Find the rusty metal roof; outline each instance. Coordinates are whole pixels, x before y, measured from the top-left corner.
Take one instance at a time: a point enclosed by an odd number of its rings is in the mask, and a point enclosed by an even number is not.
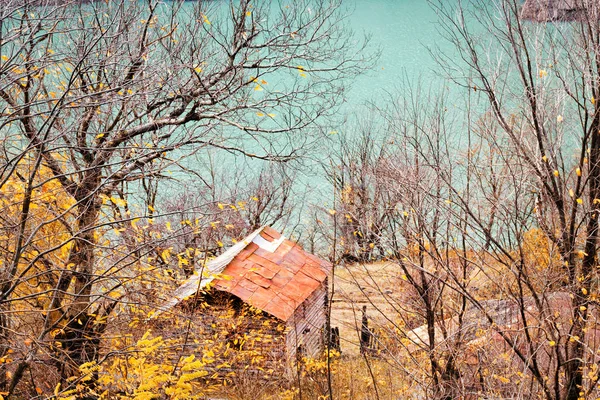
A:
[[[156,316],[189,297],[197,291],[212,282],[215,289],[231,293],[247,303],[284,321],[290,318],[298,306],[304,302],[325,280],[331,268],[331,264],[305,251],[296,243],[287,239],[274,229],[265,225],[215,259],[207,263],[203,278],[198,274],[193,275],[176,290],[173,297],[153,315]]]
[[[225,277],[213,280],[216,289],[232,293],[243,301],[284,321],[289,319],[297,307],[305,301],[325,280],[332,265],[303,250],[301,246],[281,236],[281,234],[269,227],[264,227],[258,236],[248,245],[227,265],[221,275]],[[269,248],[270,243],[278,244],[278,246]]]

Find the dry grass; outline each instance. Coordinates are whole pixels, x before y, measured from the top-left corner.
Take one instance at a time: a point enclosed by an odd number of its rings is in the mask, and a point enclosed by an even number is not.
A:
[[[359,336],[363,305],[367,305],[367,313],[372,327],[383,325],[398,324],[404,325],[405,321],[398,321],[400,311],[406,299],[406,292],[403,287],[405,283],[400,272],[395,264],[388,262],[380,262],[369,264],[355,264],[337,268],[335,275],[335,291],[331,319],[332,326],[340,328],[341,349],[343,354],[352,355],[359,355]]]

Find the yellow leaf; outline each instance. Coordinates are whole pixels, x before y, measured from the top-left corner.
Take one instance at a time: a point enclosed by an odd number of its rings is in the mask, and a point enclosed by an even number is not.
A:
[[[585,295],[587,295],[588,292],[586,288],[581,288],[582,293]]]
[[[556,342],[552,340],[550,341],[549,342],[550,347],[554,347],[556,344]]]
[[[569,195],[570,197],[574,197],[574,191],[571,189],[569,189]]]
[[[559,171],[558,170],[554,170],[553,175],[554,173],[554,176],[558,177],[559,175]]]
[[[111,195],[110,199],[115,205],[120,206],[125,206],[127,203],[124,199],[113,197]]]
[[[583,200],[580,198],[579,198],[576,200],[578,204],[583,204]]]
[[[196,73],[200,73],[202,72],[202,68],[198,67],[195,67],[194,70]]]
[[[277,115],[276,114],[272,113],[270,113],[266,115],[270,116],[269,117],[273,118]]]
[[[581,306],[579,307],[580,311],[585,311],[587,308],[585,306]]]
[[[152,212],[155,212],[155,208],[151,205],[148,205],[148,209]]]
[[[542,68],[539,72],[539,77],[542,78],[543,78],[548,75],[547,71],[543,69]]]
[[[218,208],[222,210],[224,209],[224,205],[222,203],[218,203]]]
[[[246,16],[251,16],[252,12],[251,11],[247,11],[246,14]]]
[[[2,61],[8,61],[9,57],[5,55],[2,55],[1,57]]]
[[[263,91],[263,89],[260,85],[256,85],[254,89],[254,91]]]
[[[222,242],[221,241],[217,241],[217,245],[220,247],[223,247],[224,246]]]
[[[256,115],[260,117],[264,117],[265,114],[260,112],[257,112]]]
[[[557,118],[557,122],[560,123],[562,122],[564,118],[563,117],[562,115],[558,115]]]
[[[332,209],[328,210],[328,211],[331,215],[335,215],[336,214],[336,210]]]
[[[171,231],[172,229],[171,230],[171,226],[170,222],[166,222],[166,226],[167,230]]]
[[[577,176],[581,177],[580,176],[582,175],[581,170],[579,167],[576,169],[576,172]]]

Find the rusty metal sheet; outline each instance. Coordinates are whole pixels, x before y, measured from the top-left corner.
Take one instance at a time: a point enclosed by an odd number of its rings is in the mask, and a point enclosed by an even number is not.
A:
[[[247,260],[251,262],[262,266],[273,271],[274,273],[278,272],[281,267],[273,262],[265,258],[259,256],[255,254],[250,255]]]
[[[268,288],[272,286],[272,281],[260,275],[255,272],[249,272],[246,276],[247,279],[256,284],[264,288]]]
[[[241,300],[246,302],[250,297],[253,293],[253,292],[239,285],[235,285],[230,291],[230,293],[236,296],[241,299]]]
[[[230,277],[230,279],[216,279],[215,286],[218,290],[226,291],[238,297],[243,301],[276,317],[286,321],[293,315],[298,306],[307,300],[327,277],[327,262],[307,253],[300,246],[289,240],[285,240],[272,252],[252,242],[238,254],[223,271],[223,275]],[[272,229],[265,227],[261,235],[265,240],[274,241],[282,236]]]
[[[272,228],[268,226],[265,226],[261,233],[269,236],[276,240],[280,238],[281,236],[281,234],[279,232]]]
[[[326,279],[327,275],[320,267],[318,264],[314,264],[310,261],[309,261],[301,268],[299,272],[319,281],[319,282],[323,282]]]
[[[280,289],[284,287],[288,282],[294,278],[294,274],[283,267],[272,279],[273,284],[275,287]]]
[[[274,252],[272,253],[266,250],[259,248],[253,253],[257,256],[259,256],[272,262],[279,265],[284,258],[284,255],[281,254],[279,248]]]
[[[255,292],[259,287],[260,286],[256,283],[251,281],[251,280],[244,278],[242,278],[238,283],[238,285],[252,292]]]
[[[294,279],[288,282],[281,292],[299,304],[303,302],[320,284],[320,283],[316,281],[309,278],[304,279],[296,279],[299,277],[305,275],[297,275]]]
[[[285,258],[282,264],[286,264],[290,268],[296,272],[304,265],[307,259],[306,253],[298,246],[294,246],[288,253]]]
[[[328,271],[331,269],[333,265],[329,261],[322,259],[319,258],[313,254],[306,252],[305,251],[306,256],[312,261],[317,264],[322,268]]]
[[[256,273],[269,280],[273,278],[279,271],[280,270],[274,271],[265,267],[261,265],[255,265],[251,270]]]
[[[286,321],[292,316],[295,311],[296,307],[295,303],[290,299],[282,295],[277,295],[264,307],[264,311],[269,313],[284,321]]]
[[[235,258],[239,260],[244,260],[249,256],[259,249],[259,246],[252,242],[241,251],[238,254]]]
[[[257,287],[256,291],[251,295],[247,301],[249,304],[259,309],[264,310],[265,306],[274,298],[276,294],[272,291],[261,287]]]

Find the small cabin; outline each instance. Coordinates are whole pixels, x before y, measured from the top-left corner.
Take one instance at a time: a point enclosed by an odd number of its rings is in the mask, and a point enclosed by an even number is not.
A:
[[[598,5],[588,0],[526,0],[521,11],[521,18],[527,20],[538,22],[555,22],[578,21],[588,19],[592,20],[597,19]]]
[[[265,225],[205,265],[179,287],[155,315],[163,314],[162,331],[166,333],[181,331],[181,327],[171,326],[164,314],[169,313],[189,315],[193,323],[191,343],[196,347],[210,349],[211,353],[221,354],[218,365],[227,365],[215,371],[215,376],[224,377],[228,371],[233,374],[241,368],[249,370],[248,354],[256,365],[250,365],[250,370],[265,371],[290,378],[298,359],[302,357],[318,357],[325,349],[328,299],[328,279],[332,265],[310,253],[272,228]],[[241,356],[243,351],[248,357]]]

